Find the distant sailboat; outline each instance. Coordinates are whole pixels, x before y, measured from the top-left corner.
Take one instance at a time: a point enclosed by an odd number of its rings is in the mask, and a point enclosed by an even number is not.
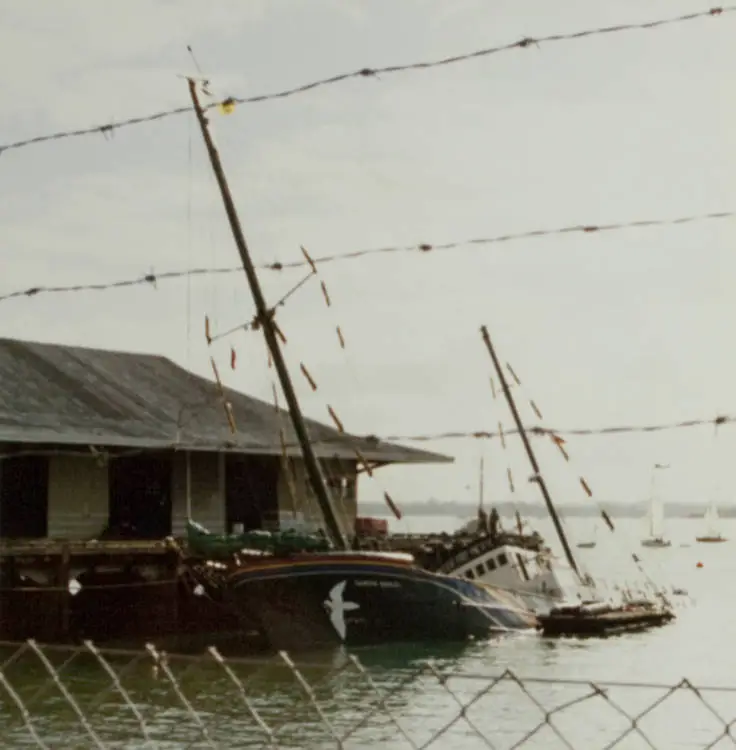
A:
[[[664,518],[664,510],[663,505],[659,497],[654,493],[655,477],[655,470],[669,468],[669,466],[659,464],[655,464],[652,476],[652,487],[650,499],[650,507],[648,515],[649,521],[649,537],[641,541],[642,546],[650,548],[665,548],[671,546],[671,541],[664,538],[663,532]]]
[[[671,546],[671,541],[664,538],[661,530],[663,525],[663,521],[664,517],[662,503],[658,500],[653,498],[649,513],[649,537],[641,541],[642,546],[652,548],[663,548]]]
[[[711,503],[706,511],[704,515],[704,520],[706,524],[706,534],[696,538],[696,542],[709,543],[715,543],[728,541],[722,535],[719,529],[719,515],[718,510],[715,504]]]

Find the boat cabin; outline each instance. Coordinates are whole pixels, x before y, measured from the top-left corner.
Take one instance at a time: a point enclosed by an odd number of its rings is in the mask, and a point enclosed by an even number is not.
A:
[[[449,548],[436,546],[434,552],[429,552],[429,558],[439,552],[441,556],[437,561],[436,569],[440,572],[465,578],[513,592],[522,598],[530,609],[538,613],[547,611],[557,603],[579,596],[591,596],[593,590],[589,581],[582,583],[572,569],[545,547],[539,534],[517,534],[502,532],[495,536],[484,533],[476,533],[469,537],[457,539]]]

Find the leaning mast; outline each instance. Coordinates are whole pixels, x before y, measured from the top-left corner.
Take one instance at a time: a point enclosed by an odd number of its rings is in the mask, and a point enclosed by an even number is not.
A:
[[[581,574],[558,514],[549,492],[522,422],[502,368],[493,346],[486,325],[481,327],[482,337],[490,355],[503,392],[512,415],[534,473],[534,479],[540,487],[547,509],[552,520],[559,539],[562,545],[566,558],[570,566],[580,578]]]
[[[195,79],[188,78],[189,91],[208,154],[219,188],[235,243],[237,247],[256,309],[256,318],[260,325],[283,391],[291,419],[301,450],[308,478],[318,501],[332,541],[338,548],[347,549],[348,545],[343,535],[333,507],[325,479],[313,449],[298,399],[280,347],[273,320],[274,311],[268,307],[249,251],[224,171],[219,154],[209,131],[207,115],[199,100]]]

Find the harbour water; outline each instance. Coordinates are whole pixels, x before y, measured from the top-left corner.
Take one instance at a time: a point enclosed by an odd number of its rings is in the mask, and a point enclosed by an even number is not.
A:
[[[28,711],[43,745],[34,739],[9,692],[0,685],[0,735],[7,750],[35,747],[72,748],[104,748],[268,748],[398,748],[420,746],[466,750],[483,747],[574,748],[604,747],[620,736],[619,748],[676,748],[733,747],[736,742],[729,737],[709,746],[736,716],[736,692],[705,691],[697,694],[686,685],[669,694],[667,689],[688,678],[696,687],[736,687],[736,655],[732,647],[736,606],[730,599],[736,567],[736,522],[724,521],[721,529],[730,542],[710,545],[694,542],[703,524],[696,519],[667,521],[667,534],[674,544],[668,549],[643,549],[638,544],[645,531],[641,522],[622,522],[622,537],[640,557],[654,578],[688,590],[691,600],[682,603],[676,623],[658,630],[602,640],[544,640],[535,634],[506,636],[465,647],[388,646],[356,652],[365,674],[342,652],[310,654],[299,674],[314,688],[313,698],[290,667],[278,659],[261,664],[232,662],[230,675],[210,657],[197,662],[170,659],[163,668],[153,668],[150,655],[110,657],[110,665],[121,680],[117,686],[94,658],[84,655],[64,666],[68,653],[49,653],[63,687],[57,685],[39,659],[30,652],[2,670],[8,682]],[[590,566],[613,580],[628,574],[613,561],[608,542],[578,553]],[[636,731],[625,734],[633,716],[664,696],[663,701],[638,724],[650,744]],[[455,525],[453,519],[411,519],[411,529]],[[250,712],[243,695],[255,706],[262,721],[277,732],[273,741]],[[588,520],[569,524],[581,541],[591,525]],[[547,724],[530,738],[523,739],[551,710]],[[456,719],[462,705],[470,703],[468,722]],[[494,686],[493,679],[508,670],[513,674]],[[334,735],[350,735],[341,746]],[[433,744],[424,744],[450,726]],[[646,683],[652,687],[633,687],[627,683]]]

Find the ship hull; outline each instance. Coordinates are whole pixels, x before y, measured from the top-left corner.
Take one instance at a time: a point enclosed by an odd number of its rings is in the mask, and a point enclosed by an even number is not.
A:
[[[517,597],[463,579],[431,573],[416,567],[348,554],[340,556],[312,557],[304,560],[287,559],[241,568],[231,575],[227,586],[230,604],[257,620],[264,636],[274,649],[293,651],[337,645],[360,646],[398,642],[443,641],[448,642],[487,638],[495,633],[528,630],[537,626],[537,620]]]

